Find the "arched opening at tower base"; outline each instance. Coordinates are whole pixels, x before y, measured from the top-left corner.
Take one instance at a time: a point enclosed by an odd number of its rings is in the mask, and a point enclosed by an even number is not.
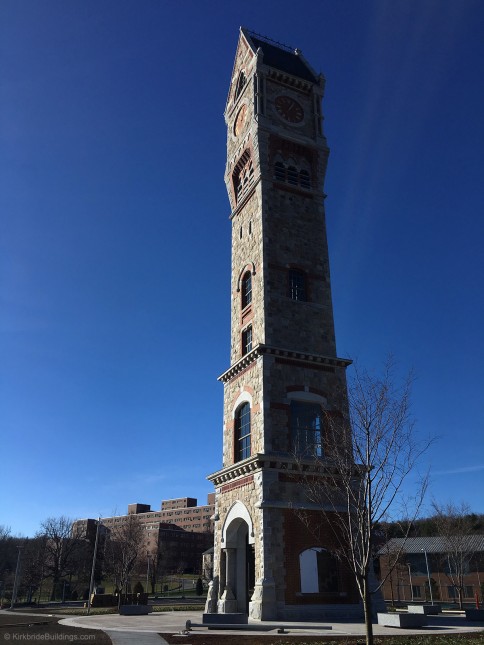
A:
[[[224,528],[224,545],[220,554],[220,570],[221,574],[220,587],[220,599],[218,603],[218,612],[223,613],[249,613],[249,603],[253,593],[255,577],[255,563],[253,537],[250,525],[244,517],[235,516],[227,522]]]

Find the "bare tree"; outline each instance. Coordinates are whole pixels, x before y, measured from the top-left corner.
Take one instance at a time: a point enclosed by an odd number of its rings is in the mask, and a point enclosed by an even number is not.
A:
[[[12,566],[11,561],[13,562],[12,552],[14,555],[15,551],[10,528],[4,525],[0,525],[0,575],[4,578],[6,572],[10,572]],[[2,583],[6,583],[4,579]]]
[[[367,645],[373,644],[372,611],[372,594],[380,590],[384,580],[377,582],[373,575],[372,565],[376,552],[374,537],[374,527],[394,513],[396,504],[403,505],[399,511],[407,520],[407,534],[412,521],[419,511],[427,485],[427,476],[423,477],[415,487],[412,497],[405,497],[402,488],[404,481],[414,468],[418,459],[429,446],[430,441],[418,442],[415,435],[413,422],[410,413],[411,376],[400,385],[395,379],[392,359],[385,364],[381,377],[356,367],[348,385],[347,400],[339,414],[328,413],[325,418],[326,436],[323,455],[321,446],[317,446],[312,459],[299,459],[299,472],[308,500],[320,510],[321,523],[332,528],[337,545],[336,556],[348,565],[354,576],[364,609]],[[401,550],[391,554],[390,570],[397,564]],[[342,392],[341,399],[346,400],[346,393]],[[300,513],[304,521],[305,512]]]
[[[149,585],[151,586],[151,592],[149,593],[155,594],[156,586],[158,582],[161,567],[160,566],[161,560],[160,553],[156,550],[157,551],[147,552],[146,558],[147,564],[147,577],[149,581]]]
[[[443,563],[446,574],[458,594],[459,608],[463,610],[463,603],[465,580],[465,575],[469,572],[471,560],[475,554],[475,536],[471,534],[473,530],[473,522],[470,507],[464,503],[457,505],[451,502],[441,505],[433,501],[432,505],[435,512],[434,518],[438,534],[442,541],[442,547],[445,552],[444,558],[448,561]]]
[[[115,584],[119,591],[118,600],[118,608],[121,603],[121,595],[123,590],[127,594],[129,579],[131,574],[138,564],[145,553],[143,527],[138,518],[133,514],[126,517],[123,521],[116,525],[111,529],[109,537],[106,543],[105,558],[105,562],[108,569],[114,580]]]
[[[16,561],[18,553],[17,549],[19,538],[14,538],[11,534],[10,526],[0,525],[0,608],[4,597],[10,592],[8,590],[13,588],[14,574],[16,565]]]
[[[44,574],[45,542],[43,538],[35,537],[26,539],[23,544],[22,563],[22,591],[28,603],[32,602],[32,598],[35,592],[40,589]]]
[[[51,517],[41,523],[41,528],[36,537],[39,538],[39,547],[43,552],[45,577],[52,577],[52,585],[51,600],[55,600],[60,580],[65,577],[75,573],[78,553],[82,547],[83,543],[71,519],[64,516],[57,517],[59,518]]]
[[[0,525],[0,541],[1,541],[8,538],[10,536],[11,532],[11,528],[5,525]]]

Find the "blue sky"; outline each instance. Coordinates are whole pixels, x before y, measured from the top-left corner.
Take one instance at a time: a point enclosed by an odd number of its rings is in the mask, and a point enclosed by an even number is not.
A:
[[[158,509],[161,499],[196,495],[202,503],[211,488],[205,476],[221,467],[222,386],[215,378],[229,367],[229,297],[230,241],[229,205],[223,180],[226,136],[223,115],[240,25],[301,49],[312,65],[326,75],[325,129],[331,151],[325,189],[338,353],[371,368],[380,366],[388,352],[394,353],[402,372],[415,369],[413,411],[420,436],[439,436],[421,466],[433,472],[428,500],[467,502],[476,512],[484,512],[483,282],[484,48],[484,5],[478,0],[309,1],[245,2],[82,0],[4,0],[0,5],[0,406],[1,472],[0,521],[17,533],[32,535],[47,516],[94,517],[126,512],[127,503],[144,502]]]

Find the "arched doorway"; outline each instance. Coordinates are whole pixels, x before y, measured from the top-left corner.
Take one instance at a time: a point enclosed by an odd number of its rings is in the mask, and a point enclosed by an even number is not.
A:
[[[225,560],[225,577],[219,609],[220,613],[228,613],[237,612],[248,613],[250,599],[254,590],[255,578],[255,568],[254,539],[252,521],[246,507],[241,502],[237,502],[228,513],[223,530],[223,556]]]

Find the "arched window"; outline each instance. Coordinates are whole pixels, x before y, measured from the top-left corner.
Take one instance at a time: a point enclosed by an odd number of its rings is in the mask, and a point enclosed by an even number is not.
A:
[[[297,269],[289,269],[289,297],[294,300],[301,301],[307,301],[307,296],[306,275],[304,271]]]
[[[289,166],[287,170],[287,181],[289,184],[296,185],[298,184],[298,173],[297,168],[293,166]]]
[[[275,163],[274,168],[274,179],[277,181],[285,182],[286,178],[286,172],[284,164],[279,161]]]
[[[242,308],[247,307],[251,303],[252,299],[252,282],[251,278],[252,278],[250,271],[249,271],[244,274],[242,281],[241,287],[242,297]]]
[[[281,182],[288,183],[294,186],[298,186],[306,190],[311,190],[311,176],[309,167],[305,160],[300,160],[298,161],[292,158],[284,159],[277,155],[277,160],[274,164],[274,180]]]
[[[301,553],[299,557],[300,565],[300,571],[301,593],[336,593],[340,590],[338,570],[338,562],[335,556],[325,549],[321,547],[315,547],[306,550]]]
[[[292,400],[290,404],[291,434],[291,451],[302,457],[317,457],[319,458],[323,456],[323,413],[322,406],[318,403],[296,400]]]
[[[235,416],[235,462],[240,461],[251,456],[251,419],[250,404],[245,401],[237,410]]]
[[[301,170],[299,174],[299,184],[302,188],[310,190],[309,189],[311,188],[309,171],[305,170]]]

